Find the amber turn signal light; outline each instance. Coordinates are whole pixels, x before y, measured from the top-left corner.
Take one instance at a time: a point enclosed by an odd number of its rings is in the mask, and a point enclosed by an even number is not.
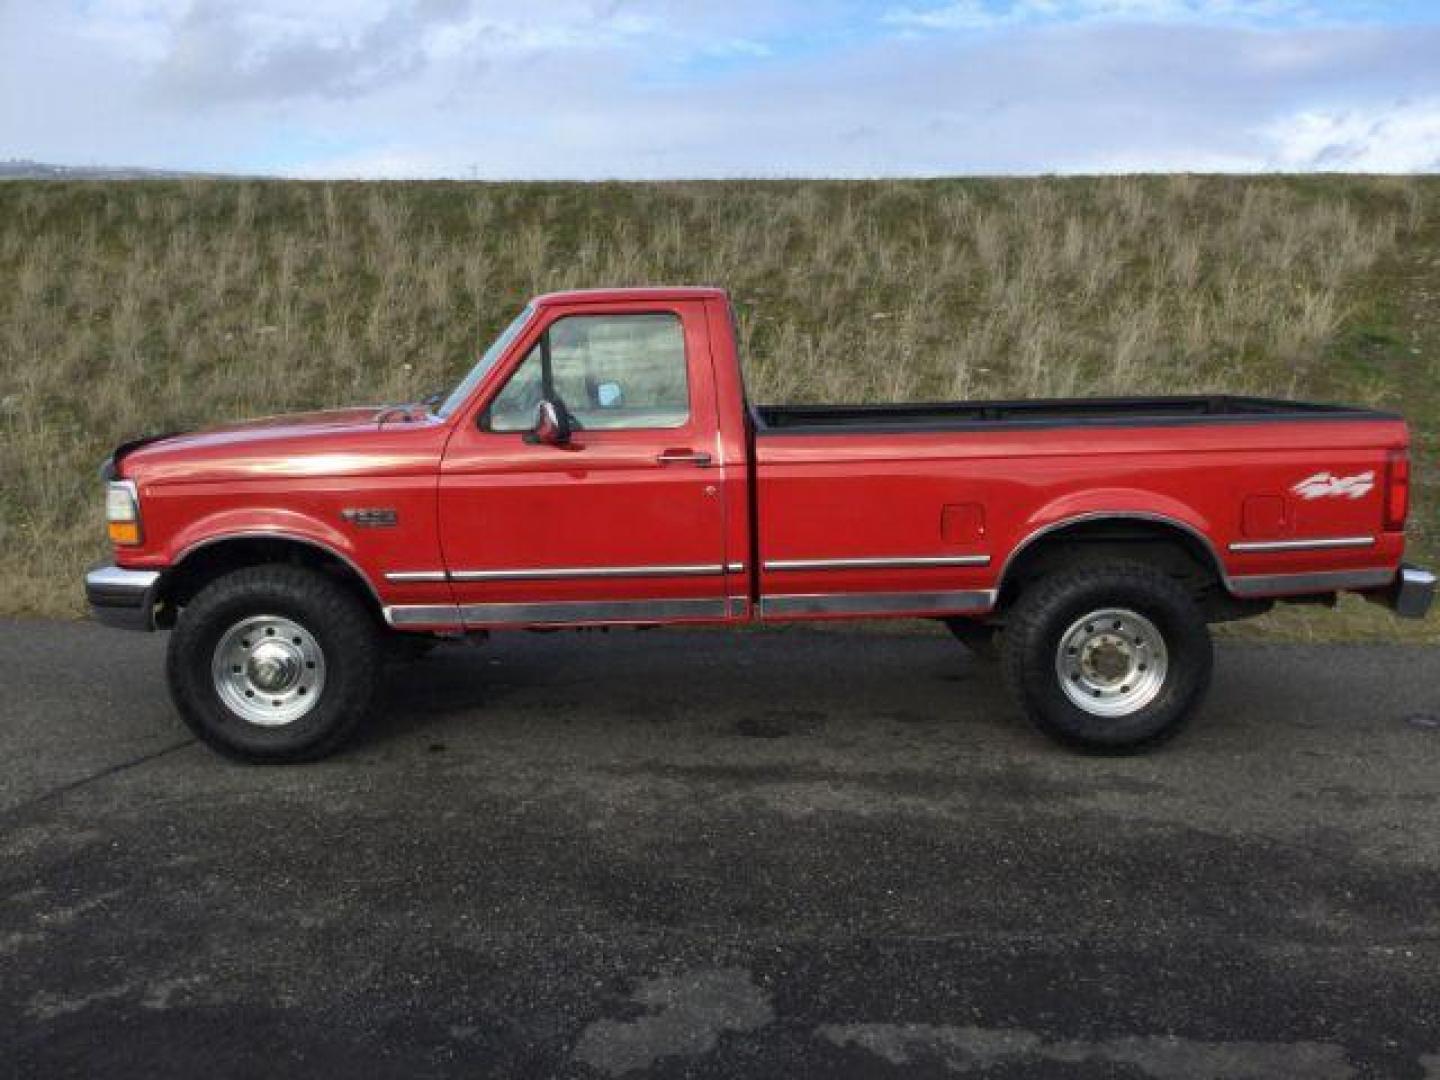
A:
[[[108,526],[109,539],[113,543],[119,545],[136,545],[140,543],[140,530],[137,522],[110,522]]]

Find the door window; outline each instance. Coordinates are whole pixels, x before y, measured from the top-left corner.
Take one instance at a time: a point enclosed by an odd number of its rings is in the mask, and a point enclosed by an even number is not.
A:
[[[536,406],[547,397],[567,409],[573,427],[583,430],[659,429],[683,427],[689,420],[690,409],[683,329],[680,318],[670,312],[615,315],[567,316],[553,323],[492,401],[481,423],[493,432],[521,432],[533,429]]]

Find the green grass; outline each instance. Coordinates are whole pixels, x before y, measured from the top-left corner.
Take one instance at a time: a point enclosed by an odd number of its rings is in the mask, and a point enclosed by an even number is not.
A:
[[[1440,546],[1436,461],[1440,395],[1440,180],[1344,177],[1166,178],[627,184],[328,184],[250,181],[0,182],[0,613],[70,615],[80,610],[79,574],[103,552],[95,465],[126,436],[304,407],[413,398],[452,382],[530,294],[563,287],[651,283],[714,283],[737,297],[748,378],[757,400],[842,401],[1222,390],[1335,399],[1403,408],[1416,428],[1418,485],[1412,546],[1432,562]],[[1245,627],[1246,634],[1440,639],[1440,622],[1399,627],[1385,612],[1347,603],[1340,612],[1290,611]]]

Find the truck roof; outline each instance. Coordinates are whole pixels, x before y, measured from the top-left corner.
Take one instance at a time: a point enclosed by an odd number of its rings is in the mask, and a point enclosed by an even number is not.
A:
[[[565,304],[608,303],[642,300],[695,300],[726,299],[726,291],[722,288],[707,286],[651,286],[583,289],[548,293],[536,297],[533,302],[537,306]]]

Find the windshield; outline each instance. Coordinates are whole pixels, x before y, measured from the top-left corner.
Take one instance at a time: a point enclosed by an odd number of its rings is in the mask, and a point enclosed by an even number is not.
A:
[[[436,415],[443,419],[448,417],[465,402],[478,384],[492,368],[518,335],[533,313],[533,309],[527,305],[522,311],[493,342],[466,376],[453,390],[436,411]]]

